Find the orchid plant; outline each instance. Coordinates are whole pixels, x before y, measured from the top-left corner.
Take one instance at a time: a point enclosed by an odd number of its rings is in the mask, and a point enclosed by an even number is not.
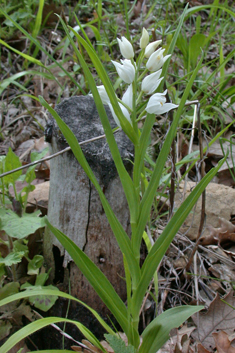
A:
[[[158,351],[167,340],[171,329],[179,326],[190,316],[204,307],[200,306],[183,306],[170,309],[155,318],[146,328],[140,336],[138,330],[140,313],[145,294],[154,276],[156,296],[157,299],[157,278],[156,271],[163,257],[174,237],[204,189],[222,165],[224,159],[203,178],[175,213],[158,239],[152,246],[146,237],[145,228],[148,221],[153,201],[161,180],[162,173],[173,141],[182,112],[197,73],[201,66],[202,57],[191,76],[182,96],[179,106],[166,101],[167,90],[161,93],[155,90],[161,91],[169,63],[169,59],[173,51],[187,11],[187,6],[180,19],[169,49],[168,54],[164,56],[164,49],[159,48],[160,40],[149,43],[149,35],[147,30],[143,29],[139,44],[141,50],[137,58],[130,40],[124,37],[118,40],[119,47],[123,58],[118,62],[112,61],[119,76],[128,86],[121,100],[117,97],[110,78],[78,20],[83,37],[61,20],[63,26],[67,36],[82,67],[93,96],[122,185],[129,207],[131,230],[131,237],[129,237],[113,212],[92,170],[86,160],[79,144],[74,135],[53,109],[43,98],[39,97],[40,102],[53,116],[81,166],[98,191],[107,218],[123,255],[126,282],[127,306],[123,302],[111,284],[101,271],[67,236],[57,229],[47,220],[47,225],[65,248],[114,316],[129,340],[126,352],[154,353]],[[174,109],[174,117],[145,190],[140,189],[141,181],[144,169],[145,156],[149,141],[151,131],[157,115],[166,113]],[[13,345],[26,336],[47,325],[63,321],[73,323],[80,329],[86,338],[103,352],[107,352],[91,332],[78,322],[63,318],[45,318],[30,324],[13,335],[0,349],[0,353],[7,353]],[[122,128],[134,145],[135,150],[132,176],[130,176],[123,163],[104,106],[108,105],[118,126]],[[37,291],[27,291],[1,300],[0,305],[4,305],[16,299],[38,295],[54,295],[53,291],[45,288]],[[73,38],[86,50],[103,84],[97,87],[95,81],[83,56]],[[122,340],[104,321],[94,310],[88,308],[95,316],[108,333],[106,337],[110,344],[116,340]],[[140,247],[143,237],[148,245],[148,254],[142,266],[140,266]],[[81,301],[57,290],[55,295],[74,300]],[[142,129],[138,128],[138,122],[143,119]],[[115,353],[124,352],[123,345],[121,350],[114,349]]]

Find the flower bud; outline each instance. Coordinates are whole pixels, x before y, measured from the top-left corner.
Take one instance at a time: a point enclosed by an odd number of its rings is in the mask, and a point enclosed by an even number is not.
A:
[[[132,45],[125,37],[121,37],[121,41],[119,38],[117,38],[119,46],[122,56],[126,59],[132,59],[134,56],[134,51]]]
[[[162,40],[157,40],[159,41],[155,41],[147,45],[147,47],[145,49],[145,57],[148,58],[152,55],[150,54],[153,54],[159,45],[160,43],[161,45]]]
[[[149,95],[153,93],[156,90],[163,78],[163,77],[159,79],[160,76],[162,72],[162,70],[159,70],[145,77],[143,81],[142,82],[141,89],[144,93]]]
[[[104,86],[105,85],[99,85],[101,86],[97,86],[97,89],[103,104],[108,104],[110,101],[108,95]]]
[[[146,29],[144,28],[143,27],[142,34],[142,35],[140,39],[140,48],[142,49],[146,48],[147,44],[148,46],[149,40],[149,35]]]
[[[147,69],[151,71],[156,71],[160,69],[163,66],[164,62],[172,55],[167,55],[164,57],[163,58],[163,54],[165,50],[165,49],[160,48],[152,54],[151,55],[148,60],[146,64]]]
[[[121,64],[117,62],[113,61],[112,62],[114,65],[120,78],[125,82],[129,84],[130,84],[134,81],[135,73],[135,68],[132,64],[130,60],[124,59],[126,60],[121,60]]]
[[[171,103],[166,103],[166,99],[165,96],[167,91],[162,92],[164,93],[157,93],[151,96],[146,107],[146,111],[151,114],[161,115],[173,109],[178,107],[179,106]]]

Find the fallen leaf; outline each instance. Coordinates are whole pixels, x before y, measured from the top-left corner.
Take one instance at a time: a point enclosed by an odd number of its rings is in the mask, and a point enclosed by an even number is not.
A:
[[[216,346],[213,338],[212,333],[217,330],[230,330],[233,325],[235,318],[235,310],[231,307],[234,307],[235,307],[235,298],[233,295],[233,291],[232,291],[222,299],[229,304],[225,304],[220,298],[218,293],[215,298],[211,303],[206,313],[201,312],[197,314],[192,316],[193,322],[197,325],[197,329],[192,333],[192,337],[196,340],[199,338],[200,341],[206,349],[214,349]]]
[[[199,342],[197,347],[198,351],[197,349],[198,353],[212,353],[205,348],[206,347],[202,347],[204,346],[200,343]]]
[[[222,331],[214,333],[212,333],[212,334],[216,344],[217,352],[220,353],[235,353],[235,348],[231,346],[231,343],[226,332]]]
[[[219,223],[219,227],[217,228],[212,227],[214,226],[208,225],[207,227],[210,231],[209,235],[200,239],[200,244],[203,245],[210,245],[219,243],[217,244],[219,245],[226,244],[231,242],[235,242],[235,226],[229,221],[221,217],[218,217]]]

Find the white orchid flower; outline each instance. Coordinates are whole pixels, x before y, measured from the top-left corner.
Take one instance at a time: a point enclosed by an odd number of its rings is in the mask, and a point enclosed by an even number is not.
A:
[[[122,111],[122,112],[128,121],[132,124],[131,120],[130,115],[126,107],[125,107],[120,103],[118,103]],[[119,120],[117,116],[114,111],[113,107],[112,106],[110,102],[108,105],[112,114],[113,117],[117,125],[121,128],[121,125]]]
[[[131,83],[128,87],[128,88],[124,94],[122,98],[123,103],[127,105],[131,109],[133,109],[133,88]]]
[[[149,40],[149,35],[146,29],[144,28],[143,27],[142,34],[142,35],[140,39],[140,48],[142,49],[146,48],[147,44],[148,46]]]
[[[166,99],[165,96],[167,92],[167,91],[162,92],[164,93],[157,93],[151,96],[149,100],[147,105],[146,110],[148,113],[153,114],[160,115],[165,113],[173,109],[178,107],[179,106],[171,103],[166,103]]]
[[[163,65],[165,62],[171,55],[167,55],[164,57],[163,58],[163,54],[165,50],[165,49],[160,48],[152,54],[151,55],[148,60],[146,64],[147,69],[151,71],[156,71],[160,69]]]
[[[122,36],[121,39],[117,38],[119,46],[122,56],[126,59],[132,59],[134,56],[134,51],[132,45],[126,38]]]
[[[125,82],[129,84],[130,84],[134,81],[135,73],[135,68],[132,64],[130,60],[127,59],[123,60],[121,58],[121,64],[117,62],[113,61],[112,62],[114,65],[120,78]]]
[[[163,78],[163,77],[159,79],[160,75],[161,77],[162,70],[159,70],[145,77],[143,81],[142,82],[141,89],[145,94],[149,95],[153,93],[156,90]]]
[[[155,51],[160,44],[161,44],[162,40],[157,40],[159,41],[155,41],[151,43],[149,43],[145,49],[145,54],[144,54],[146,58],[149,58]]]

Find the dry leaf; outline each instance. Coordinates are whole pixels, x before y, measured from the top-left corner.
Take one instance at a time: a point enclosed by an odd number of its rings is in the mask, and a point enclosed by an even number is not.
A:
[[[206,223],[214,226],[212,227],[220,227],[219,221],[219,217],[229,221],[231,217],[231,214],[235,214],[235,190],[229,187],[223,185],[219,185],[215,183],[210,183],[206,189]],[[187,237],[191,239],[191,240],[195,240],[198,233],[198,228],[200,223],[201,215],[201,196],[197,203],[195,210],[188,216],[180,230],[183,233],[187,232]],[[184,190],[184,183],[181,183],[175,197],[175,206],[178,208],[181,204],[183,200]],[[189,195],[196,185],[196,183],[188,182],[186,189],[185,198]],[[209,229],[205,229],[204,233],[205,237],[211,234]]]
[[[192,337],[197,340],[199,336],[200,341],[206,349],[215,349],[215,343],[212,334],[213,331],[218,330],[231,330],[231,327],[233,327],[235,319],[235,311],[232,307],[235,307],[235,297],[233,297],[233,291],[232,291],[222,299],[232,306],[231,307],[222,301],[221,301],[218,293],[215,298],[211,303],[206,313],[206,314],[201,312],[191,317],[197,326],[197,330],[192,333]]]
[[[231,343],[226,332],[222,331],[211,334],[215,337],[214,338],[216,344],[217,352],[220,353],[235,353],[235,348],[231,346]]]
[[[210,353],[212,352],[208,351],[205,347],[204,348],[200,342],[197,347],[197,352],[200,353]]]
[[[209,224],[207,228],[209,229],[210,233],[207,237],[202,237],[200,241],[201,246],[202,245],[209,245],[216,244],[218,243],[219,245],[232,242],[235,242],[235,227],[232,223],[225,219],[221,217],[218,217],[219,223],[219,228],[215,228]]]
[[[190,340],[190,336],[193,331],[195,330],[195,327],[187,327],[185,324],[182,328],[173,330],[173,334],[171,330],[171,336],[170,338],[159,351],[159,353],[170,353],[174,352],[175,353],[189,353]]]

